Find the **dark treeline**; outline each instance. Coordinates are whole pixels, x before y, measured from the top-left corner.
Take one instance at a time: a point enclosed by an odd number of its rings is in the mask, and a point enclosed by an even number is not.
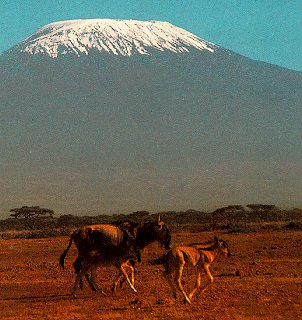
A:
[[[272,205],[258,205],[247,205],[247,210],[242,206],[232,205],[214,210],[213,212],[203,212],[192,209],[180,212],[174,211],[159,212],[162,218],[173,230],[178,231],[186,230],[192,232],[197,232],[215,230],[228,230],[233,231],[248,230],[252,224],[263,224],[273,222],[282,222],[286,225],[299,228],[301,227],[302,213],[302,209],[281,210]],[[140,222],[154,221],[159,213],[150,213],[146,211],[138,211],[128,214],[102,215],[88,216],[62,215],[56,218],[55,214],[50,216],[37,217],[34,226],[34,230],[64,230],[63,234],[67,233],[71,230],[82,225],[106,223],[112,223],[123,220],[130,220]],[[33,230],[32,224],[29,224],[25,217],[19,219],[15,216],[0,221],[0,232],[12,231]]]

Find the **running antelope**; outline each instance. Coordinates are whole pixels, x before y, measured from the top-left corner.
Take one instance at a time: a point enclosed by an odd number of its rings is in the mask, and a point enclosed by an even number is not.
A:
[[[204,244],[195,244],[188,246],[177,246],[169,251],[161,258],[154,261],[154,264],[163,264],[164,268],[165,268],[164,275],[172,289],[174,298],[177,298],[177,289],[181,292],[185,299],[185,302],[191,303],[194,294],[199,294],[205,290],[208,285],[214,281],[214,279],[210,271],[210,266],[218,255],[218,254],[222,254],[226,256],[230,256],[230,252],[226,241],[215,238],[213,242],[206,245]],[[193,290],[188,295],[183,288],[181,281],[183,271],[185,264],[194,267],[196,274],[196,284]],[[209,278],[209,282],[201,289],[201,272],[204,271]]]

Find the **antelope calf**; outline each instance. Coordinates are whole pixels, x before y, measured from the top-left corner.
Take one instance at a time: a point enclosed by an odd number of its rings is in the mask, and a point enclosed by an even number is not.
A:
[[[210,271],[210,266],[218,255],[218,254],[222,254],[226,256],[230,256],[230,252],[226,241],[215,238],[213,242],[207,245],[201,244],[196,244],[188,246],[177,246],[166,253],[160,260],[154,263],[163,265],[165,269],[164,274],[165,277],[168,281],[173,291],[173,295],[176,300],[177,296],[177,289],[181,292],[185,299],[185,302],[191,303],[194,294],[199,294],[205,290],[209,283],[213,283],[214,279]],[[186,264],[193,267],[195,269],[196,277],[196,284],[193,290],[188,295],[183,288],[181,281],[184,267]],[[204,271],[209,278],[209,282],[201,289],[201,272]]]

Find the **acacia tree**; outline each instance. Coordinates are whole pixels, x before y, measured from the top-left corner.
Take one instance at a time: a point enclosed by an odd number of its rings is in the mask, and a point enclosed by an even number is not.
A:
[[[36,228],[36,222],[37,218],[42,217],[48,217],[53,218],[54,212],[53,210],[45,208],[41,208],[38,206],[34,206],[30,207],[26,206],[24,206],[20,208],[15,208],[10,210],[11,214],[9,215],[17,219],[25,219],[26,222],[29,228],[33,230]]]
[[[244,212],[245,210],[243,206],[239,205],[230,205],[226,207],[219,208],[212,212],[212,216],[215,217],[219,215],[220,216],[223,218],[229,218],[229,217],[232,213],[239,212]]]
[[[261,221],[264,220],[271,219],[274,217],[276,217],[276,214],[280,212],[280,209],[274,205],[260,204],[249,204],[245,206],[248,208],[249,208],[254,215],[258,216],[258,217]]]
[[[255,204],[249,204],[245,206],[248,207],[250,209],[254,211],[259,211],[261,212],[274,211],[279,209],[274,205]]]

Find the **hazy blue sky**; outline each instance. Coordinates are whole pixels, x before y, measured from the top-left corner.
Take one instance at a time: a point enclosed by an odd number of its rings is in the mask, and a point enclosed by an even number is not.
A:
[[[109,18],[168,21],[193,33],[205,39],[249,57],[279,65],[296,70],[302,71],[302,0],[164,0],[48,0],[1,0],[0,9],[0,52],[4,51],[25,38],[39,28],[51,22],[70,19],[89,18]]]

